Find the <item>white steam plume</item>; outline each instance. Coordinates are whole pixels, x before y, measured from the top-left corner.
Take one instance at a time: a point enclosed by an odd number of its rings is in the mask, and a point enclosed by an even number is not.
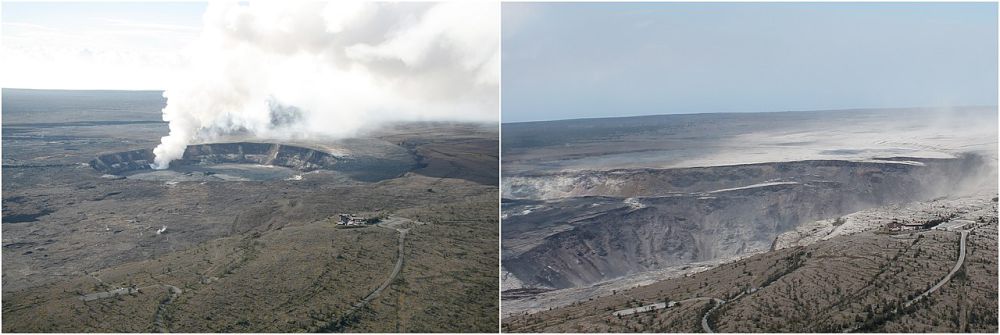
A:
[[[499,7],[496,2],[382,3],[345,1],[325,2],[274,2],[245,5],[211,3],[204,16],[204,31],[189,51],[192,72],[182,80],[171,84],[164,94],[169,100],[162,117],[169,122],[169,133],[154,150],[156,170],[167,168],[172,160],[180,158],[188,144],[212,139],[225,134],[240,133],[272,139],[345,137],[387,121],[424,120],[497,121],[499,73]]]

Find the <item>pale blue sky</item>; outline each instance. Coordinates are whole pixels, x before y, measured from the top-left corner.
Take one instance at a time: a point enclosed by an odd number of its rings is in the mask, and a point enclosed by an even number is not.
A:
[[[754,112],[856,108],[926,106],[997,105],[997,3],[528,3],[503,3],[502,78],[503,122],[657,114],[717,112]]]
[[[134,3],[122,2],[4,2],[2,6],[3,42],[2,66],[3,71],[2,86],[9,88],[86,89],[163,89],[174,75],[187,65],[183,55],[185,48],[196,41],[201,31],[202,15],[208,3],[185,2],[181,3],[153,2]]]

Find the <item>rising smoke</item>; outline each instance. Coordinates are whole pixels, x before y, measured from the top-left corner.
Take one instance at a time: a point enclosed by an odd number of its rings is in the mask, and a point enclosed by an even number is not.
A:
[[[191,63],[190,74],[171,84],[163,95],[169,100],[162,116],[169,124],[169,133],[154,150],[156,170],[167,168],[172,160],[180,158],[188,144],[207,141],[229,134],[239,133],[267,139],[306,139],[346,137],[388,121],[426,120],[495,121],[498,108],[499,60],[499,6],[488,2],[413,3],[334,2],[271,2],[246,5],[211,3],[205,14],[202,36],[188,51]]]

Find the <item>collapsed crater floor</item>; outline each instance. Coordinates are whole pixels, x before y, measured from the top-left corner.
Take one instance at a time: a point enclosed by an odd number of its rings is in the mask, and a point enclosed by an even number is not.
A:
[[[623,170],[524,175],[505,180],[504,193],[508,197],[503,206],[503,263],[509,279],[504,288],[538,287],[559,289],[584,286],[662,268],[736,257],[770,249],[778,235],[817,220],[830,219],[872,207],[926,200],[953,195],[984,184],[995,184],[996,178],[981,156],[968,154],[954,159],[895,158],[861,162],[841,161],[801,161],[695,168]]]
[[[370,140],[363,144],[358,138],[336,149],[274,143],[239,142],[189,145],[180,159],[172,161],[167,169],[155,170],[151,167],[156,155],[150,149],[144,149],[103,154],[90,161],[89,165],[98,172],[135,179],[172,182],[191,181],[252,181],[275,180],[300,180],[303,173],[315,171],[336,171],[361,181],[377,181],[397,177],[420,166],[415,157],[401,147]],[[382,144],[372,151],[373,144]]]
[[[515,123],[503,125],[502,250],[503,330],[510,332],[758,332],[928,331],[937,332],[996,331],[996,283],[997,115],[995,107],[945,109],[897,109],[805,112],[666,115]],[[959,233],[928,228],[951,223],[979,227],[970,233],[969,257],[977,258],[950,282],[914,310],[903,308],[906,301],[940,280],[956,263]],[[883,228],[904,225],[921,230],[898,233]],[[641,306],[659,306],[640,313],[614,315],[616,311],[632,311]]]
[[[124,176],[131,179],[170,182],[187,182],[244,181],[291,180],[301,180],[303,172],[290,168],[279,166],[269,165],[224,163],[213,165],[184,165],[162,170],[144,170],[125,173]]]

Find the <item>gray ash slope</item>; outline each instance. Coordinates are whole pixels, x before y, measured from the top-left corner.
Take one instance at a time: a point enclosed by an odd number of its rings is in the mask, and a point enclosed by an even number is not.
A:
[[[979,182],[965,177],[979,175],[983,166],[981,156],[966,155],[956,159],[919,159],[905,163],[889,162],[806,161],[690,169],[646,170],[630,173],[625,182],[615,183],[614,192],[606,185],[591,184],[588,193],[580,183],[574,184],[575,193],[585,195],[545,200],[508,200],[504,205],[504,267],[528,286],[562,288],[582,286],[631,274],[689,263],[726,258],[767,250],[778,235],[794,229],[803,223],[840,216],[863,209],[894,203],[928,200],[947,195],[950,186]]]
[[[660,116],[593,120],[574,120],[504,125],[503,242],[504,289],[581,287],[657,269],[703,261],[723,260],[769,250],[777,236],[810,222],[837,217],[873,207],[963,195],[996,185],[996,109],[971,108],[948,112],[985,123],[926,122],[932,117],[948,118],[932,110],[895,110],[846,111],[842,114],[806,112]],[[533,132],[542,126],[554,131]]]

